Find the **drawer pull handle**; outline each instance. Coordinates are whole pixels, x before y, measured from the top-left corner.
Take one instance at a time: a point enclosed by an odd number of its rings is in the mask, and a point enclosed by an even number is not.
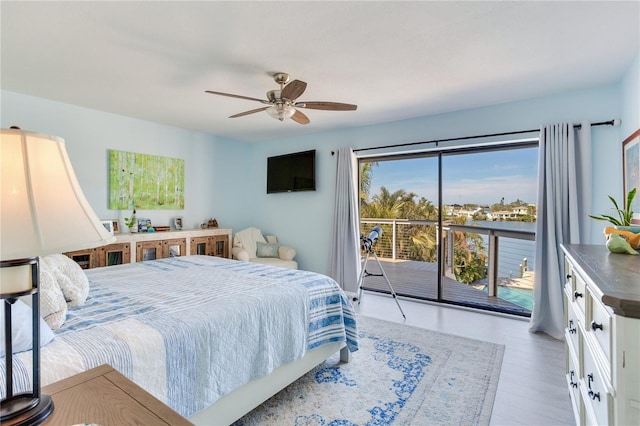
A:
[[[568,329],[569,333],[571,334],[575,334],[577,331],[573,324],[573,320],[569,320]]]
[[[591,324],[591,328],[594,332],[595,331],[599,329],[602,331],[603,329],[603,324],[599,324],[594,321],[593,320]]]
[[[574,299],[580,298],[583,297],[583,294],[577,291],[575,291],[574,294]]]
[[[588,393],[592,400],[596,400],[600,401],[600,394],[599,392],[595,393],[594,394],[593,390],[590,390]]]
[[[570,384],[573,388],[577,388],[578,387],[578,383],[573,381],[574,375],[575,375],[575,371],[571,370],[573,371],[570,371]]]
[[[572,275],[569,273],[566,274],[566,278],[567,280],[571,279]]]

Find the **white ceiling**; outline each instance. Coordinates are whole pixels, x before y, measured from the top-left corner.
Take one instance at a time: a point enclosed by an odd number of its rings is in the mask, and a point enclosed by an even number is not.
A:
[[[640,50],[640,1],[498,2],[427,1],[423,2],[224,2],[206,1],[184,2],[93,2],[18,2],[1,0],[1,88],[7,90],[244,141],[259,141],[397,120],[524,99],[618,82]],[[303,110],[312,122],[304,127],[292,121],[278,122],[263,112],[231,120],[227,116],[263,106],[258,102],[204,94],[205,89],[264,99],[266,91],[278,88],[270,75],[280,71],[309,84],[299,100],[356,103],[359,110],[343,112]]]

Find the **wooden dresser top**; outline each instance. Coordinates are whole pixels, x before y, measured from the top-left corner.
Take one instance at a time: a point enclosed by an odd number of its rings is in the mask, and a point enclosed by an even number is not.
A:
[[[564,252],[571,257],[603,294],[602,302],[613,310],[616,315],[640,319],[640,256],[616,253],[611,253],[604,245],[594,245],[572,244],[573,245],[563,245]]]

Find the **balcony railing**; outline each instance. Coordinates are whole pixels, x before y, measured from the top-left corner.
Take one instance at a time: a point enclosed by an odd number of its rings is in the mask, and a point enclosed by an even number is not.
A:
[[[441,244],[444,259],[440,266],[440,273],[445,283],[455,282],[483,292],[488,296],[487,301],[477,302],[484,304],[495,300],[497,305],[504,305],[503,300],[517,299],[514,303],[524,309],[524,315],[530,314],[531,297],[533,286],[533,272],[529,267],[533,264],[535,252],[535,233],[533,225],[516,222],[475,222],[465,225],[445,224],[440,239],[436,238],[438,225],[435,221],[370,218],[363,218],[360,222],[360,234],[367,237],[374,226],[380,226],[383,230],[383,234],[374,247],[381,262],[414,261],[435,264],[432,275],[437,271],[437,247]],[[456,279],[456,265],[459,272],[461,267],[455,263],[454,248],[454,233],[458,233],[458,238],[481,243],[476,245],[470,244],[474,257],[484,260],[485,276],[467,284],[461,283]],[[410,274],[403,276],[402,280],[412,279]],[[424,285],[422,282],[414,285]],[[463,300],[458,302],[465,304]],[[413,283],[403,283],[409,285]]]

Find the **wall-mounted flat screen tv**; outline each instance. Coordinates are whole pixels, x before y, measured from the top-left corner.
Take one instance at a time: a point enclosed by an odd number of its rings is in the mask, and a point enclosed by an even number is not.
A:
[[[293,192],[302,191],[316,191],[315,164],[315,150],[306,151],[277,156],[268,157],[267,166],[267,193]]]

